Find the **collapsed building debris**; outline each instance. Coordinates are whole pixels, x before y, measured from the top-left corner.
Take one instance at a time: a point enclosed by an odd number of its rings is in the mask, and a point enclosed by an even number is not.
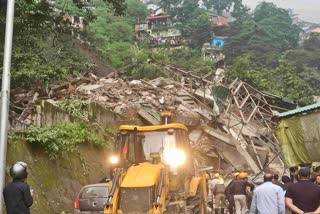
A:
[[[92,75],[82,78],[78,78],[69,82],[65,82],[51,88],[47,96],[58,102],[63,98],[75,98],[89,102],[97,103],[102,106],[126,117],[139,118],[147,124],[156,125],[161,124],[159,111],[168,110],[173,111],[172,122],[185,123],[190,129],[190,140],[195,148],[211,157],[224,162],[228,165],[228,170],[251,170],[256,173],[270,165],[270,170],[280,173],[284,166],[280,157],[275,158],[279,151],[279,145],[274,133],[275,123],[272,119],[272,111],[285,111],[286,109],[269,104],[263,93],[238,79],[230,81],[223,77],[224,70],[219,69],[216,74],[209,74],[204,78],[197,76],[192,72],[169,64],[156,64],[161,67],[168,78],[161,77],[153,80],[128,80],[113,76],[101,78]],[[18,120],[23,121],[27,118],[32,118],[23,111]],[[33,97],[27,107],[39,96],[34,92]],[[272,100],[272,96],[268,94],[268,100]],[[271,163],[267,163],[272,159],[276,159]],[[29,111],[29,115],[33,114]]]

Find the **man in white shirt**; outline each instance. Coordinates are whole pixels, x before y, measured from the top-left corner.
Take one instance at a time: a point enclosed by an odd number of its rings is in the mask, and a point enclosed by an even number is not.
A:
[[[271,174],[265,174],[264,177],[264,183],[257,187],[254,191],[254,193],[250,211],[250,214],[285,214],[285,201],[283,189],[279,186],[272,183],[273,175]]]

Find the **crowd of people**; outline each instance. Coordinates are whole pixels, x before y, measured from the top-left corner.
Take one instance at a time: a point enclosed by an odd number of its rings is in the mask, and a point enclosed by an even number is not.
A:
[[[256,185],[249,181],[247,172],[237,172],[233,174],[233,179],[226,183],[223,179],[220,174],[216,173],[211,180],[208,181],[208,206],[211,213],[216,214],[223,214],[227,213],[232,214],[297,214],[320,214],[320,174],[313,179],[311,179],[310,169],[304,167],[299,170],[299,172],[295,182],[293,182],[291,178],[283,175],[280,182],[278,174],[264,174],[264,180],[262,184]]]
[[[311,180],[311,173],[309,168],[304,167],[299,170],[297,178],[297,182],[293,182],[288,176],[283,176],[279,182],[279,176],[275,174],[264,174],[264,180],[262,184],[255,186],[255,184],[249,181],[248,174],[244,172],[238,173],[234,173],[233,178],[227,184],[219,173],[214,174],[213,179],[208,181],[208,210],[213,214],[222,214],[226,213],[233,214],[312,214],[320,214],[320,174]],[[28,177],[27,164],[23,162],[16,162],[10,169],[10,174],[13,179],[4,189],[3,194],[6,206],[7,214],[12,214],[19,213],[30,214],[30,208],[33,204],[33,200],[32,196],[33,192],[25,181]]]

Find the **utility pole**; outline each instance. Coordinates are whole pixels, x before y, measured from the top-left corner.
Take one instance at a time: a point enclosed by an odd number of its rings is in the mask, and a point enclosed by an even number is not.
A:
[[[6,22],[5,41],[4,50],[3,69],[1,91],[1,107],[0,130],[0,213],[4,213],[3,198],[3,194],[2,194],[4,187],[5,182],[6,166],[7,141],[8,131],[8,121],[10,89],[10,77],[11,61],[13,32],[14,12],[15,0],[7,0]]]

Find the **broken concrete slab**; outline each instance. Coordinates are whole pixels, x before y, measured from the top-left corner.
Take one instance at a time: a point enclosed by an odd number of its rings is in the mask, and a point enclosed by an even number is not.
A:
[[[100,79],[100,82],[104,84],[114,84],[118,82],[118,81],[112,78],[107,78],[109,79]]]
[[[143,108],[140,108],[137,112],[141,117],[147,121],[152,125],[159,125],[160,123],[160,121],[158,120],[150,114],[148,114],[150,113]]]
[[[147,82],[153,85],[158,87],[162,87],[168,85],[169,80],[166,79],[162,77],[161,77],[154,79]]]
[[[127,108],[127,105],[123,104],[122,104],[120,105],[119,105],[114,108],[114,112],[118,114],[120,114],[120,115],[125,113]]]
[[[253,158],[248,152],[246,148],[246,142],[240,132],[238,135],[232,128],[229,128],[230,134],[233,136],[234,140],[232,141],[233,143],[236,147],[239,152],[246,160],[248,164],[255,173],[259,173],[260,171],[260,169],[257,164]]]
[[[99,89],[100,88],[104,86],[100,85],[97,85],[93,84],[95,85],[82,85],[78,86],[76,90],[82,93],[87,94],[91,94],[93,90]]]
[[[202,130],[206,133],[212,136],[213,137],[218,139],[230,145],[235,146],[232,141],[232,137],[231,136],[216,129],[212,129],[214,128],[208,126],[208,125],[203,124],[202,126]]]
[[[194,112],[189,108],[181,104],[180,104],[177,109],[175,116],[174,114],[172,120],[176,123],[181,123],[188,126],[196,126],[200,124],[200,115]]]
[[[133,80],[129,82],[129,86],[132,87],[138,86],[142,86],[142,81],[138,80]]]
[[[219,153],[223,158],[226,161],[232,166],[233,170],[239,171],[242,170],[247,169],[248,167],[247,161],[244,159],[234,146],[227,144],[224,142],[220,140],[217,139],[212,141],[213,146],[217,149]]]
[[[203,132],[201,129],[195,129],[197,130],[193,130],[189,133],[189,137],[190,141],[195,142],[193,143],[197,143],[197,142],[200,138],[202,136]]]

